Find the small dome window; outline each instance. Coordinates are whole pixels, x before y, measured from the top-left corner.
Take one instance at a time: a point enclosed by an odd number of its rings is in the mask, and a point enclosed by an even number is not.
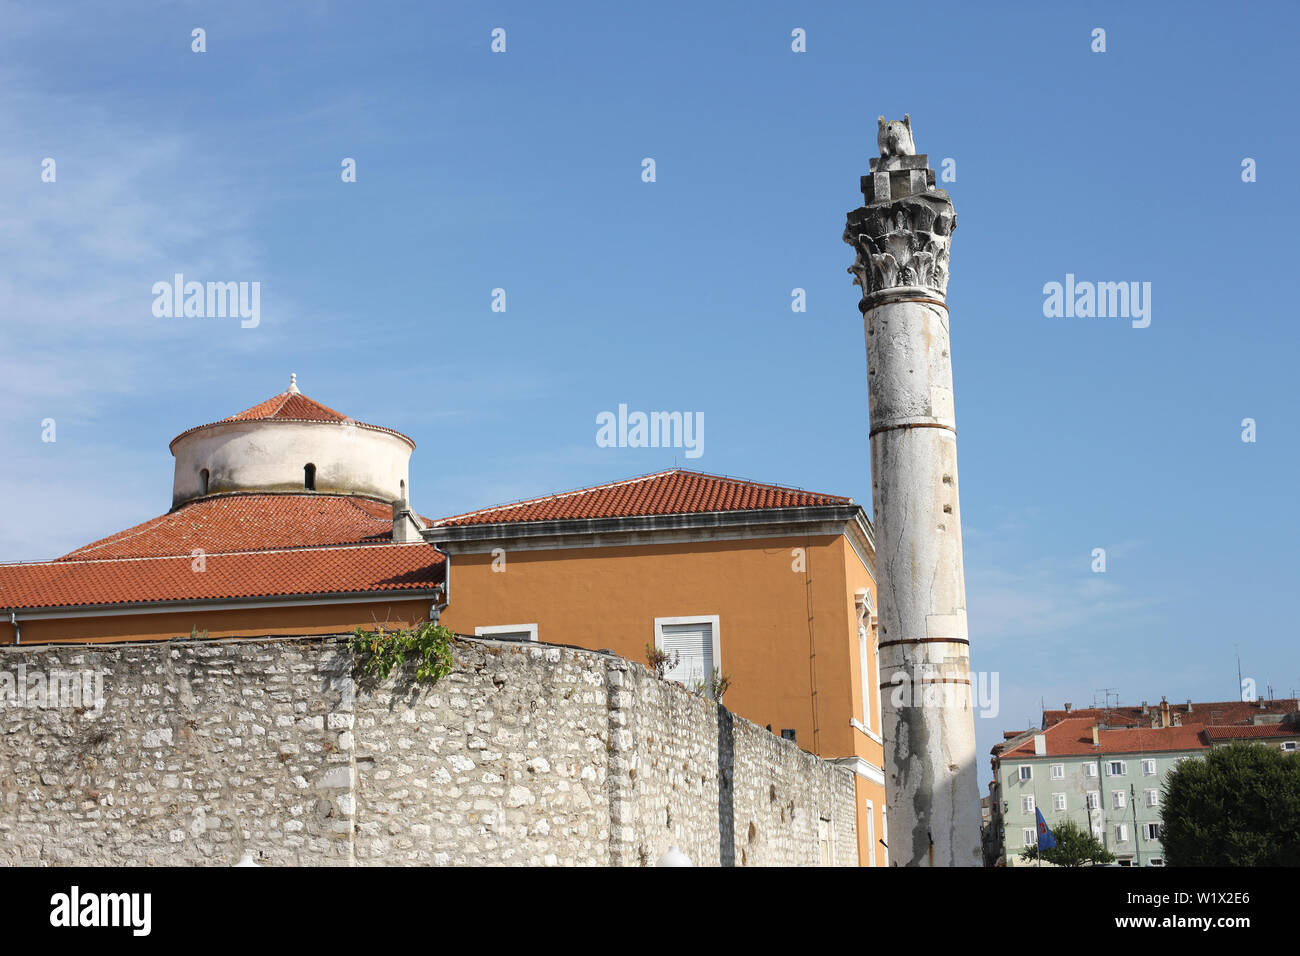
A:
[[[304,466],[304,488],[307,490],[315,490],[316,484],[316,465],[309,463]]]
[[[199,493],[202,497],[209,493],[209,470],[205,468],[200,470],[199,475]]]

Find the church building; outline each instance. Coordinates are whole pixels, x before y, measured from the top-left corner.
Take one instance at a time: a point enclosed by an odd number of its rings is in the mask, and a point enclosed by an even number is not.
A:
[[[194,635],[217,638],[319,635],[437,620],[463,636],[574,645],[645,663],[649,646],[670,651],[678,662],[666,675],[690,686],[719,674],[730,678],[726,708],[817,755],[852,767],[857,782],[859,863],[886,866],[883,759],[875,618],[874,542],[871,522],[851,498],[677,469],[434,520],[413,511],[408,465],[416,442],[392,428],[362,423],[303,395],[293,378],[287,390],[238,414],[184,431],[170,442],[175,465],[171,506],[166,513],[49,561],[0,564],[0,644],[156,641]]]

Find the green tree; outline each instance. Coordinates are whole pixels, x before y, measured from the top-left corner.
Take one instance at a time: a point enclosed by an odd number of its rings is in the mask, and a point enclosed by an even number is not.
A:
[[[1162,799],[1161,839],[1167,866],[1300,866],[1300,760],[1272,747],[1248,743],[1236,743],[1211,750],[1203,760],[1184,760],[1169,774]]]
[[[1063,867],[1079,867],[1094,863],[1109,863],[1114,861],[1114,855],[1105,849],[1095,837],[1072,821],[1067,820],[1050,829],[1057,846],[1042,852],[1042,860]],[[1023,860],[1038,860],[1039,852],[1036,846],[1025,847],[1019,856]]]

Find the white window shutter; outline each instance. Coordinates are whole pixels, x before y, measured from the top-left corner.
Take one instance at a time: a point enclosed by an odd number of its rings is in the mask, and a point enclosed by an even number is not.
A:
[[[713,636],[711,622],[683,624],[666,624],[661,626],[661,649],[671,655],[675,652],[679,655],[678,664],[666,672],[665,678],[678,681],[689,687],[697,681],[706,681],[711,679],[715,663],[713,659]]]

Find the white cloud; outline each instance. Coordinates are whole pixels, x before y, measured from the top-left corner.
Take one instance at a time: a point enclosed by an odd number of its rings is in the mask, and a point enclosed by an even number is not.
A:
[[[277,336],[269,322],[256,329],[240,329],[238,319],[159,319],[152,315],[152,285],[179,272],[197,280],[267,280],[255,234],[257,203],[233,172],[219,166],[199,139],[170,130],[165,123],[147,127],[114,116],[108,98],[45,92],[10,70],[0,69],[0,125],[8,134],[0,160],[0,355],[4,358],[0,384],[0,497],[6,511],[0,530],[0,560],[33,559],[55,555],[164,511],[169,503],[170,468],[152,474],[164,458],[148,452],[133,453],[124,445],[137,437],[116,414],[135,395],[155,395],[194,387],[234,365],[247,348],[272,348]],[[55,446],[42,444],[40,422],[55,417],[60,435]],[[57,162],[57,182],[41,182],[41,160],[50,155]]]

